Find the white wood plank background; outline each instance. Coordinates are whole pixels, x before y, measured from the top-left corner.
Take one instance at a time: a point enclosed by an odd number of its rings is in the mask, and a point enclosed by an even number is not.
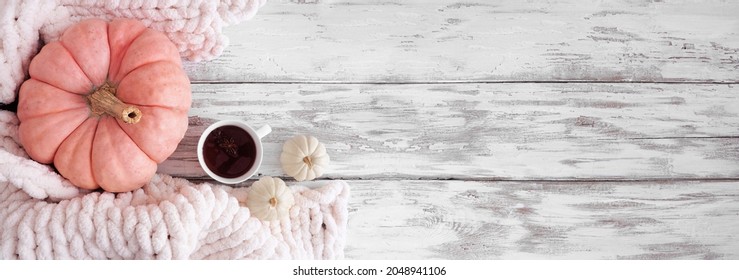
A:
[[[342,179],[368,178],[393,179],[572,179],[739,178],[739,120],[739,102],[734,85],[634,84],[556,84],[526,83],[522,84],[384,85],[354,84],[331,85],[279,84],[198,84],[193,86],[193,110],[189,131],[171,158],[160,166],[160,171],[185,177],[205,177],[194,152],[201,133],[211,123],[221,119],[244,119],[257,127],[268,123],[275,131],[265,138],[265,156],[260,173],[272,176],[283,176],[278,157],[283,143],[296,134],[312,134],[326,143],[333,164],[324,177]]]
[[[187,66],[193,80],[226,82],[390,82],[503,81],[586,81],[739,82],[739,1],[657,1],[645,0],[581,1],[571,0],[537,1],[502,0],[498,1],[402,0],[385,0],[293,1],[275,0],[268,3],[253,20],[225,31],[233,43],[218,60]]]
[[[312,134],[325,142],[333,161],[330,171],[319,180],[346,179],[352,187],[346,257],[357,259],[738,259],[739,251],[739,1],[574,1],[496,1],[388,0],[296,1],[272,0],[251,21],[225,29],[232,42],[223,55],[215,61],[185,64],[194,89],[190,128],[174,155],[160,166],[159,171],[197,180],[208,180],[197,164],[194,145],[205,126],[219,119],[241,118],[256,126],[269,123],[275,131],[266,138],[265,161],[259,175],[284,176],[278,162],[282,142],[296,134]]]
[[[736,241],[739,224],[739,186],[736,181],[730,182],[486,182],[452,181],[379,181],[363,180],[348,182],[353,186],[346,257],[352,259],[726,259],[736,259],[739,245]]]

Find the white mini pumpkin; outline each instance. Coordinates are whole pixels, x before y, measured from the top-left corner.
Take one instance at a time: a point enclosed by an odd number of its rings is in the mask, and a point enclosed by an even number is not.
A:
[[[281,158],[281,164],[284,172],[298,181],[312,180],[322,175],[324,171],[327,167],[330,161],[329,155],[326,152],[325,146],[312,136],[299,135],[290,139],[284,143]]]
[[[291,189],[286,186],[282,179],[265,176],[252,184],[248,193],[246,204],[250,211],[252,216],[265,221],[273,221],[289,216],[289,210],[294,204],[294,197]]]

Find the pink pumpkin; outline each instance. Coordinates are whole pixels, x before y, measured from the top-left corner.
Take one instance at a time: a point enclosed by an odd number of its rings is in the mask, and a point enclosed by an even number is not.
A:
[[[111,192],[127,192],[141,187],[155,175],[158,164],[171,155],[186,132],[191,98],[190,82],[182,67],[179,53],[175,45],[162,33],[145,27],[140,21],[120,19],[109,22],[92,18],[67,28],[59,41],[48,43],[31,61],[29,69],[30,79],[24,82],[20,89],[18,110],[20,142],[32,159],[45,164],[53,163],[60,174],[79,187],[87,189],[101,188]]]

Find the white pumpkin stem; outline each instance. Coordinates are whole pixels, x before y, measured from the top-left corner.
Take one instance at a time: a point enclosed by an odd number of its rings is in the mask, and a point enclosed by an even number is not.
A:
[[[106,114],[119,119],[128,124],[134,124],[140,121],[143,113],[136,107],[123,102],[115,96],[116,90],[115,86],[106,81],[106,83],[97,88],[92,94],[86,96],[88,103],[93,114],[99,116]]]
[[[277,201],[276,197],[271,197],[269,201],[269,202],[272,207],[276,207]]]
[[[307,156],[303,158],[303,162],[307,164],[309,168],[312,168],[313,167],[313,163],[311,157],[309,156]]]

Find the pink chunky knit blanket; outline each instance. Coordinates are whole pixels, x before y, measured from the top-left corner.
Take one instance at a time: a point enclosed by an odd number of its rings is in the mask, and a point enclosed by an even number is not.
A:
[[[159,173],[145,187],[132,192],[118,194],[82,191],[48,167],[31,160],[18,142],[18,120],[14,112],[0,110],[0,259],[329,259],[342,258],[346,234],[349,187],[344,181],[330,181],[318,188],[291,186],[295,196],[295,205],[291,208],[289,217],[278,222],[265,222],[252,217],[245,205],[248,188],[236,188],[206,183],[198,184]],[[212,59],[220,54],[227,44],[227,38],[221,34],[222,27],[251,18],[266,0],[157,0],[153,1],[133,0],[88,1],[84,0],[7,0],[0,2],[0,103],[8,104],[16,100],[18,88],[25,78],[30,60],[43,42],[57,39],[65,28],[83,19],[94,17],[108,19],[122,17],[139,19],[151,28],[163,31],[178,47],[183,58],[193,61]]]

